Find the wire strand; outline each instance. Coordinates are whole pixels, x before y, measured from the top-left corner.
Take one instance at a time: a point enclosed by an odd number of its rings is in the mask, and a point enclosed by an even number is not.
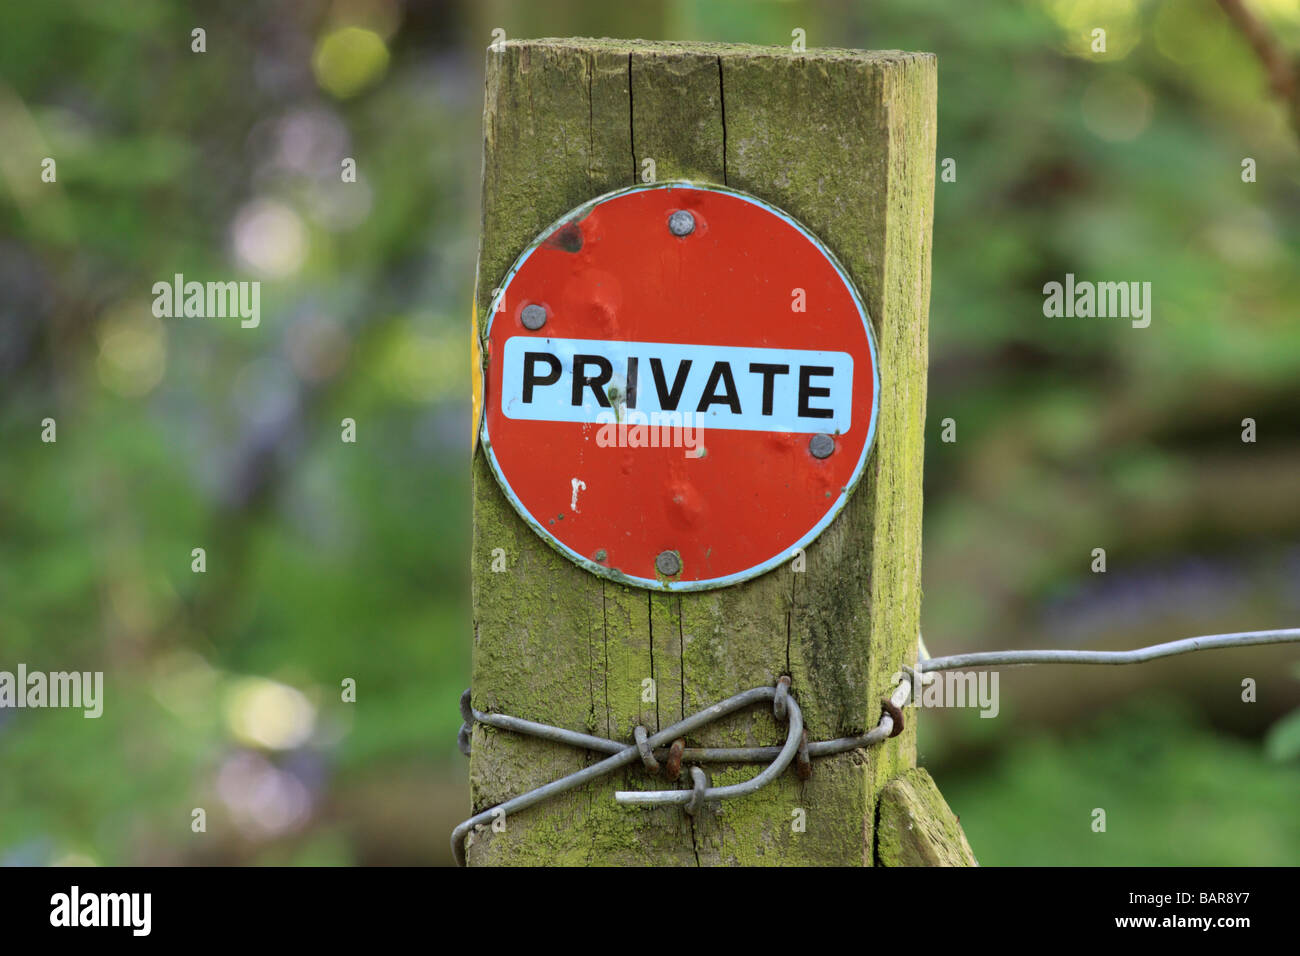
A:
[[[925,659],[920,663],[923,672],[1001,665],[1040,664],[1092,664],[1113,665],[1139,663],[1196,651],[1231,647],[1300,642],[1300,628],[1243,632],[1193,637],[1126,651],[1041,650],[979,652]]]

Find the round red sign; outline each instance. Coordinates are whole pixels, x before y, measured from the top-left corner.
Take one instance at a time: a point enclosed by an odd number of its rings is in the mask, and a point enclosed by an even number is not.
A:
[[[595,574],[662,591],[703,589],[744,581],[794,556],[830,523],[860,477],[874,438],[880,392],[876,347],[865,305],[837,260],[813,235],[781,210],[737,190],[682,182],[627,188],[589,201],[547,229],[513,265],[491,305],[484,337],[483,447],[502,489],[523,518],[560,551]]]

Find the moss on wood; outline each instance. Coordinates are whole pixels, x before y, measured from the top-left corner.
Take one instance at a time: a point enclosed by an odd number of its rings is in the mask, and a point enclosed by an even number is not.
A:
[[[926,770],[915,768],[903,773],[888,783],[880,795],[876,852],[879,866],[973,866],[978,865],[959,823]]]

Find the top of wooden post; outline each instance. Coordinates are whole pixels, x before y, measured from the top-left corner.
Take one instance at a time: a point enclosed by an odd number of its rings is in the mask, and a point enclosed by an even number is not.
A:
[[[768,56],[796,60],[846,60],[866,62],[886,62],[936,58],[934,53],[893,50],[868,50],[828,47],[812,47],[797,52],[787,45],[767,45],[706,41],[657,41],[637,39],[578,37],[513,38],[506,40],[499,46],[524,48],[533,46],[559,49],[610,52],[652,52],[703,54],[720,56],[757,57]],[[490,46],[489,51],[495,50],[497,46]]]

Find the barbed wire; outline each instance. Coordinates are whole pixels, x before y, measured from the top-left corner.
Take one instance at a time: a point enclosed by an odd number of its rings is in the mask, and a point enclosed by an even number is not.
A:
[[[670,782],[678,779],[683,763],[768,763],[765,769],[744,783],[712,788],[701,767],[690,767],[691,789],[615,792],[615,801],[621,805],[682,805],[688,814],[695,814],[705,802],[748,795],[775,780],[794,762],[799,778],[807,780],[812,772],[811,759],[868,747],[903,732],[903,711],[915,684],[925,683],[924,675],[938,671],[1001,665],[1046,664],[1131,664],[1203,650],[1283,643],[1300,642],[1299,628],[1198,636],[1126,651],[1032,650],[980,652],[931,658],[919,640],[919,672],[905,665],[892,694],[881,701],[882,713],[877,725],[861,735],[809,743],[798,703],[790,694],[791,678],[782,675],[775,687],[759,687],[743,691],[652,734],[638,725],[631,744],[507,715],[477,711],[472,705],[469,688],[459,698],[463,723],[458,734],[458,747],[467,757],[471,752],[471,731],[475,723],[606,754],[606,759],[512,798],[468,818],[452,830],[451,847],[458,866],[466,865],[466,839],[473,830],[639,761],[652,774],[663,772]],[[770,700],[776,721],[788,724],[784,745],[729,748],[686,748],[684,736],[745,707]]]

